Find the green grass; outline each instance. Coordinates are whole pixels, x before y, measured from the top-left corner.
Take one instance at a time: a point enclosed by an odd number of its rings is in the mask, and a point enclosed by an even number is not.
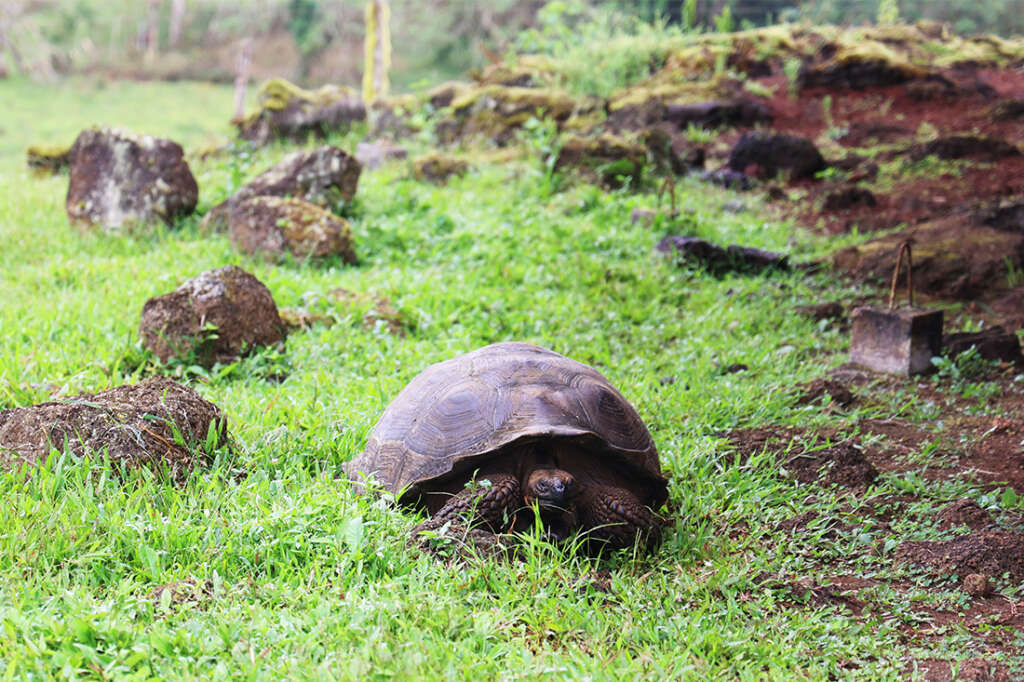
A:
[[[651,252],[661,233],[629,221],[633,207],[654,205],[655,193],[609,193],[584,185],[553,193],[538,160],[487,166],[442,188],[414,183],[401,165],[363,175],[352,214],[360,266],[276,264],[234,252],[225,236],[201,234],[193,217],[176,229],[127,236],[70,229],[62,207],[67,178],[34,178],[22,168],[23,145],[71,138],[80,127],[102,121],[177,138],[192,149],[226,133],[228,91],[183,85],[111,84],[101,91],[75,84],[51,90],[16,82],[0,82],[0,96],[19,105],[0,114],[0,282],[5,298],[0,310],[0,409],[134,381],[138,318],[144,301],[209,268],[237,263],[267,283],[279,306],[299,306],[333,316],[337,323],[290,335],[285,358],[260,357],[192,379],[192,386],[226,410],[238,448],[180,488],[144,471],[121,480],[104,465],[56,457],[30,476],[0,473],[0,666],[8,678],[421,679],[821,679],[831,676],[900,679],[907,651],[897,627],[916,618],[904,594],[879,588],[870,595],[878,609],[857,620],[840,609],[806,603],[785,586],[830,564],[837,571],[894,571],[870,549],[891,537],[837,490],[808,491],[778,477],[766,454],[737,464],[719,434],[725,429],[774,423],[813,427],[838,420],[816,407],[795,407],[792,388],[845,359],[845,337],[792,311],[793,306],[848,294],[838,280],[798,273],[715,277],[669,264]],[[669,476],[672,523],[662,547],[650,557],[619,555],[598,564],[538,541],[527,542],[523,562],[474,561],[451,567],[418,553],[406,541],[415,519],[376,496],[358,496],[343,478],[340,465],[362,448],[367,433],[388,401],[426,365],[504,339],[538,343],[597,367],[632,401],[651,429]],[[823,253],[828,245],[764,215],[753,198],[743,213],[722,212],[729,195],[689,180],[680,183],[682,215],[674,229],[714,240],[787,251],[798,261]],[[274,147],[252,156],[194,162],[203,210],[287,151]],[[401,338],[331,300],[336,287],[389,298],[412,330]],[[775,523],[809,509],[864,526],[811,539],[774,531]],[[878,495],[912,489],[940,500],[974,491],[969,485],[937,490],[908,475],[882,478]],[[973,645],[953,639],[923,656],[965,657]],[[289,371],[279,384],[262,378],[261,361]],[[608,589],[597,589],[596,570],[609,571]],[[725,375],[722,366],[744,362],[749,370]]]

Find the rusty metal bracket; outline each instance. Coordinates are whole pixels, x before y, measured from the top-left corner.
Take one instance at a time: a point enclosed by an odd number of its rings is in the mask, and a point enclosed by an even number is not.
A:
[[[909,239],[902,242],[899,247],[896,264],[893,273],[888,302],[888,309],[892,310],[894,306],[898,277],[903,259],[904,251],[906,254],[906,276],[908,296],[908,303],[911,308],[914,304],[913,297],[912,266],[912,257],[911,248],[912,240]]]

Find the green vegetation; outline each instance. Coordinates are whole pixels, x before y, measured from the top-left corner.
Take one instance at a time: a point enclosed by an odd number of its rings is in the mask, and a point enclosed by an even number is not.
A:
[[[233,251],[226,236],[201,233],[196,215],[174,229],[118,235],[69,229],[63,208],[66,177],[32,177],[24,167],[25,145],[70,142],[81,128],[98,122],[171,137],[185,144],[201,189],[200,214],[290,150],[278,145],[255,151],[235,144],[207,156],[193,152],[227,139],[231,91],[218,87],[73,81],[55,89],[0,80],[0,98],[17,106],[0,112],[0,330],[0,410],[131,382],[155,368],[141,353],[136,330],[143,302],[206,269],[237,263],[264,281],[280,306],[297,307],[327,321],[290,335],[284,356],[271,351],[228,367],[171,369],[226,412],[236,444],[182,487],[147,471],[120,476],[103,462],[81,462],[58,454],[32,474],[0,472],[0,666],[8,678],[494,679],[504,677],[594,679],[904,679],[908,657],[962,659],[975,654],[976,641],[953,629],[927,643],[907,643],[904,628],[922,623],[918,605],[960,610],[965,598],[954,579],[936,581],[891,559],[900,538],[934,539],[934,510],[949,500],[970,496],[994,514],[1024,511],[1017,496],[984,490],[968,478],[931,482],[915,471],[883,474],[864,499],[839,488],[800,485],[780,475],[773,453],[737,454],[722,432],[771,424],[808,429],[791,444],[818,447],[816,431],[831,428],[841,440],[868,416],[918,422],[935,416],[935,407],[908,382],[886,402],[869,400],[845,412],[796,403],[797,386],[846,358],[846,336],[837,328],[793,312],[796,305],[861,295],[830,275],[799,272],[717,276],[655,256],[651,248],[666,232],[789,252],[797,263],[824,255],[830,245],[763,212],[753,196],[725,212],[733,196],[690,178],[676,184],[678,215],[658,215],[653,228],[629,219],[634,209],[656,205],[656,177],[632,191],[606,191],[553,172],[554,125],[534,118],[525,122],[518,153],[488,164],[490,149],[464,150],[472,169],[442,186],[418,183],[403,163],[363,174],[355,201],[345,207],[361,264],[273,262]],[[416,519],[376,495],[359,496],[342,477],[341,464],[359,451],[383,406],[424,366],[504,339],[539,343],[596,367],[632,401],[651,429],[671,481],[665,544],[650,556],[615,555],[601,562],[525,537],[522,561],[474,560],[451,566],[420,553],[407,542]],[[869,606],[854,619],[844,606],[816,601],[802,583],[848,573],[906,581],[899,591],[882,581],[857,594]],[[879,514],[909,492],[919,496],[895,529],[878,522]],[[979,385],[986,380],[953,363],[937,381]],[[779,529],[779,521],[816,513],[803,535]],[[383,298],[402,324],[368,310]],[[996,579],[1003,594],[1019,601],[1022,588]],[[412,143],[411,158],[427,154],[425,137]],[[352,136],[328,140],[351,152],[357,140]],[[618,87],[631,68],[594,87]]]

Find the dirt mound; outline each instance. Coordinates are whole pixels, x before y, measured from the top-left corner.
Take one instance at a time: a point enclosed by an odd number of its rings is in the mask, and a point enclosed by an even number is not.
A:
[[[964,135],[953,135],[939,138],[914,148],[910,153],[910,157],[915,160],[920,160],[927,156],[932,155],[945,160],[970,158],[975,160],[993,162],[1012,156],[1020,155],[1020,151],[1014,146],[1002,140]]]
[[[1009,275],[1024,268],[1024,232],[1017,233],[999,230],[980,223],[975,215],[966,212],[951,217],[919,224],[873,240],[859,246],[840,250],[833,255],[833,263],[839,270],[850,274],[858,281],[888,282],[892,275],[897,249],[904,240],[913,240],[914,283],[916,290],[927,295],[954,300],[977,299],[991,299],[993,295],[1006,289]]]
[[[961,576],[971,573],[986,574],[998,578],[1006,574],[1012,582],[1024,581],[1024,535],[1004,530],[988,530],[975,532],[947,541],[902,542],[895,550],[896,560],[922,565],[932,573],[942,576],[957,574]]]
[[[66,450],[79,457],[102,453],[115,462],[129,467],[148,466],[158,470],[167,465],[176,479],[182,480],[193,467],[206,463],[213,449],[228,442],[226,422],[217,406],[205,400],[193,390],[164,377],[153,377],[134,385],[122,386],[96,394],[85,394],[28,407],[16,408],[0,412],[0,465],[6,468],[23,463],[35,464],[45,459],[52,449]]]
[[[938,519],[940,528],[947,530],[956,527],[965,526],[973,530],[978,530],[992,524],[992,519],[988,512],[983,509],[972,499],[965,498],[950,503],[939,512]]]
[[[804,453],[790,458],[784,465],[785,470],[800,483],[818,483],[824,485],[836,485],[853,488],[868,486],[878,477],[878,470],[866,459],[862,450],[849,443],[842,443],[823,450]]]
[[[827,395],[837,405],[841,407],[847,407],[855,401],[855,397],[848,387],[842,383],[831,379],[816,379],[801,386],[801,393],[797,400],[797,405],[808,405],[822,401]]]

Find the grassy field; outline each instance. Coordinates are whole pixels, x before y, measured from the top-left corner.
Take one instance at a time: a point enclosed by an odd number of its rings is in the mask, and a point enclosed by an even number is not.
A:
[[[181,488],[142,471],[121,482],[100,464],[56,458],[30,477],[0,473],[0,665],[8,679],[282,679],[776,679],[845,677],[903,679],[908,657],[969,656],[972,643],[952,632],[936,651],[907,649],[898,628],[913,617],[900,594],[877,594],[879,609],[855,620],[841,608],[816,606],[783,585],[832,565],[880,573],[900,570],[859,550],[882,537],[869,529],[828,534],[813,545],[775,529],[776,522],[812,509],[851,521],[842,490],[797,487],[756,457],[739,464],[719,434],[742,425],[852,423],[857,417],[796,405],[794,387],[845,359],[846,337],[792,311],[794,306],[851,293],[830,276],[796,273],[718,277],[675,266],[651,253],[662,233],[685,229],[713,240],[787,251],[799,262],[824,252],[825,243],[767,216],[753,197],[723,210],[734,197],[688,179],[681,184],[683,215],[675,226],[631,224],[631,209],[654,205],[653,193],[606,192],[584,184],[554,191],[536,158],[485,166],[441,188],[414,182],[401,164],[363,174],[352,219],[361,265],[272,263],[235,252],[225,236],[201,234],[193,217],[177,229],[130,236],[72,230],[62,209],[67,177],[35,178],[21,167],[24,145],[68,140],[96,121],[173,137],[192,149],[227,136],[231,92],[207,86],[79,83],[52,89],[0,80],[0,100],[17,103],[0,113],[0,331],[0,409],[138,380],[138,320],[144,301],[209,268],[237,263],[267,283],[279,306],[299,306],[335,320],[289,336],[285,354],[270,353],[188,377],[190,384],[225,410],[238,446]],[[646,558],[623,553],[599,563],[533,540],[521,562],[478,561],[448,566],[408,546],[408,531],[418,519],[373,496],[358,496],[342,477],[341,464],[362,448],[366,435],[387,402],[426,365],[495,341],[536,342],[596,367],[631,400],[650,427],[671,480],[668,513],[673,520],[661,549]],[[233,178],[253,176],[287,151],[271,148],[252,155],[193,162],[203,211],[226,193]],[[368,304],[348,308],[328,295],[338,287],[391,301],[407,326],[404,336],[362,319]],[[906,479],[882,476],[879,492],[905,491]],[[970,490],[965,484],[936,494],[947,497]],[[919,407],[909,398],[901,413],[912,416]],[[351,150],[354,137],[331,141]],[[736,362],[749,370],[725,373]]]

